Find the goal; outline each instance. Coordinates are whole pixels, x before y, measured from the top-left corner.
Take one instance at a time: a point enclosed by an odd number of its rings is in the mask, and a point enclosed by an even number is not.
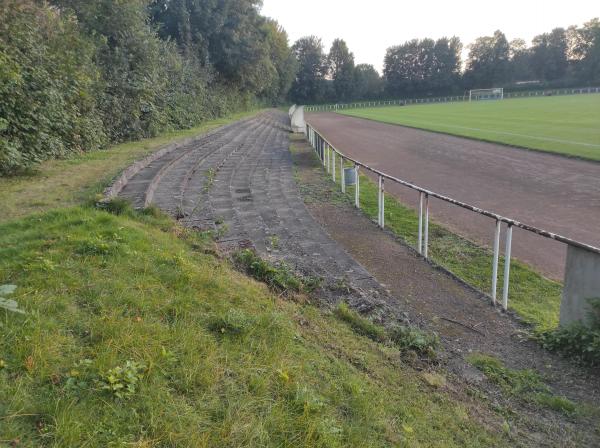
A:
[[[502,100],[504,97],[503,88],[493,88],[489,89],[475,89],[469,91],[469,101],[482,100]]]

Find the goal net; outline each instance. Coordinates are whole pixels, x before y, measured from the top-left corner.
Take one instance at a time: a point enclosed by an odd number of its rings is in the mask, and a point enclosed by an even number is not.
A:
[[[469,101],[484,100],[502,100],[504,96],[503,93],[503,88],[493,88],[491,89],[475,89],[469,91]]]

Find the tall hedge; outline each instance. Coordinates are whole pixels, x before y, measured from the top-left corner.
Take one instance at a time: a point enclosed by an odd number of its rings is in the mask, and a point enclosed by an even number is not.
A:
[[[93,61],[95,47],[79,33],[76,19],[71,16],[64,16],[52,8],[35,6],[32,2],[20,0],[4,0],[0,6],[0,172],[9,173],[28,167],[37,162],[52,157],[61,157],[73,152],[98,148],[107,142],[107,138],[99,111],[97,99],[101,91],[99,71]]]
[[[285,97],[285,89],[290,79],[287,36],[281,28],[260,16],[256,0],[231,0],[207,3],[197,0],[1,0],[0,5],[0,175],[17,173],[45,159],[67,156],[72,153],[101,148],[109,143],[154,136],[166,130],[191,127],[207,119],[249,107],[262,98],[273,102]],[[167,22],[174,30],[185,25],[195,40],[184,40],[168,29]],[[192,11],[196,20],[188,20]]]

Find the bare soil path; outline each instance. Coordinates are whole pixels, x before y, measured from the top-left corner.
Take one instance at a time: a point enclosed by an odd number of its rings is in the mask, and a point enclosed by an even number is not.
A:
[[[377,169],[437,192],[520,221],[594,245],[600,246],[600,164],[435,133],[330,113],[308,114],[308,120],[342,152]],[[566,250],[565,245],[515,229],[513,255],[554,279],[562,280]],[[457,233],[488,247],[493,239],[494,224],[491,220],[433,199],[432,206],[432,217]],[[405,203],[416,206],[417,193],[389,182],[385,188]]]

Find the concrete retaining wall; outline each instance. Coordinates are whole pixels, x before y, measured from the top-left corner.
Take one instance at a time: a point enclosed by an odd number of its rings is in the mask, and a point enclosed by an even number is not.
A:
[[[588,322],[590,309],[588,301],[591,299],[600,299],[600,255],[596,253],[592,252],[572,246],[568,246],[567,259],[565,270],[565,277],[563,294],[560,313],[560,326],[567,326],[576,322]]]

